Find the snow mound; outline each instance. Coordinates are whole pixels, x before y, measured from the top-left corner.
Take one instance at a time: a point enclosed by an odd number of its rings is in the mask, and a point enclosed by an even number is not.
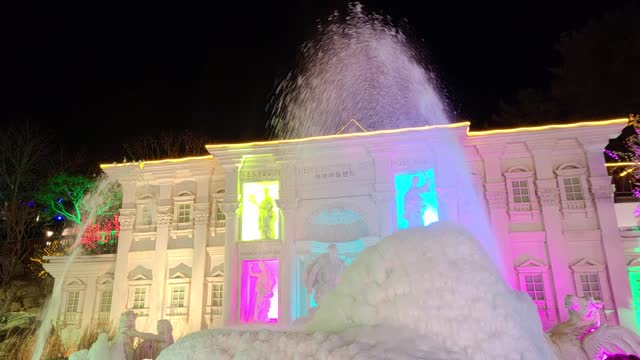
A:
[[[527,295],[514,291],[507,286],[477,241],[465,230],[457,225],[440,222],[427,227],[401,231],[364,250],[346,270],[338,287],[325,298],[305,332],[228,330],[207,330],[189,335],[163,351],[158,359],[239,359],[473,359],[535,360],[556,358],[545,336],[535,307]]]

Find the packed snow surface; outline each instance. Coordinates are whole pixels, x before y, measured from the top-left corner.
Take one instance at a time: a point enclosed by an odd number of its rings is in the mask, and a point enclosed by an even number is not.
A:
[[[555,356],[545,336],[535,307],[526,294],[518,293],[507,286],[477,241],[464,229],[456,225],[440,222],[427,227],[401,231],[364,250],[346,270],[337,289],[323,300],[314,317],[303,331],[255,330],[206,330],[188,335],[163,351],[158,359],[458,359],[553,360]]]

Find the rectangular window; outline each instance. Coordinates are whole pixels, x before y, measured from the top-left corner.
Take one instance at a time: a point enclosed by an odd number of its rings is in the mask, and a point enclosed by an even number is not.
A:
[[[226,217],[225,215],[220,208],[219,204],[217,207],[216,205],[216,224],[223,223],[226,221]]]
[[[214,307],[222,307],[223,291],[223,284],[219,284],[215,283],[213,284],[212,297],[212,302],[211,306]]]
[[[66,312],[69,313],[76,313],[78,312],[79,304],[79,300],[80,292],[78,291],[69,291],[68,294],[66,306]]]
[[[542,274],[529,274],[525,276],[525,281],[526,291],[529,295],[534,301],[543,301],[545,300],[543,279]]]
[[[141,225],[152,225],[153,220],[151,211],[148,206],[143,206],[142,208],[141,221]]]
[[[107,290],[102,292],[100,303],[99,312],[102,313],[106,313],[110,312],[111,308],[112,300],[112,290]]]
[[[176,286],[172,288],[171,301],[171,307],[174,308],[181,308],[185,307],[185,300],[186,286]]]
[[[512,187],[514,199],[514,203],[530,203],[530,198],[528,186],[528,180],[517,180],[512,182]]]
[[[191,208],[191,204],[189,203],[181,203],[183,204],[179,204],[178,211],[178,223],[186,223],[190,222],[191,219],[190,214]]]
[[[589,273],[587,274],[581,274],[580,279],[583,292],[583,295],[591,297],[595,300],[602,300],[602,292],[599,280],[598,273]]]
[[[221,283],[215,283],[213,284],[212,295],[212,300],[211,307],[212,307],[211,311],[212,315],[222,315],[223,290],[223,284]]]
[[[580,178],[578,177],[571,177],[569,178],[564,178],[563,180],[566,197],[567,201],[584,200],[584,198]]]
[[[140,288],[140,287],[134,289],[134,295],[133,308],[136,309],[141,309],[145,308],[146,292],[146,288]]]

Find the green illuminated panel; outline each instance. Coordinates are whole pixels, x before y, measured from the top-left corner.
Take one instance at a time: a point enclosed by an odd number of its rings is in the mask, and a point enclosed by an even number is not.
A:
[[[629,278],[631,289],[633,303],[633,307],[635,312],[635,318],[636,324],[640,324],[640,272],[634,271],[629,271]]]
[[[279,239],[279,213],[276,202],[279,197],[279,181],[263,181],[257,182],[244,183],[242,187],[242,225],[241,232],[243,241]]]

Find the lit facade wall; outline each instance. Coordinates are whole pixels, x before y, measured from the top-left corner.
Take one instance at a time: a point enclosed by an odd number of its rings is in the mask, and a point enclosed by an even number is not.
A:
[[[107,173],[122,176],[124,195],[118,253],[113,265],[113,302],[110,316],[115,319],[126,308],[139,312],[142,329],[151,332],[157,319],[168,318],[183,332],[249,322],[288,324],[307,313],[315,303],[314,294],[305,287],[305,269],[333,243],[347,266],[363,249],[398,230],[446,219],[464,223],[481,211],[489,218],[511,287],[528,293],[537,306],[545,328],[567,317],[562,303],[565,294],[590,295],[604,300],[607,321],[636,327],[628,273],[640,268],[638,257],[629,238],[621,238],[602,152],[609,138],[617,135],[625,124],[623,120],[589,124],[468,134],[467,124],[291,141],[209,146],[212,157],[136,165],[105,167]],[[450,170],[443,139],[460,139],[468,168]],[[456,177],[470,177],[483,202],[473,205],[456,187]]]

